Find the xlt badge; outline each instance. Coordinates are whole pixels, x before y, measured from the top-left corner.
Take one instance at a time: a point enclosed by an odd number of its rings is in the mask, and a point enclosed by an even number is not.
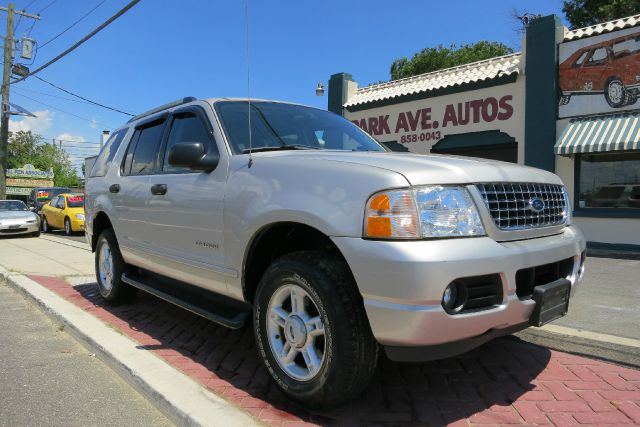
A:
[[[217,249],[219,248],[218,244],[210,242],[200,241],[199,240],[195,242],[197,246],[201,246],[206,248]]]

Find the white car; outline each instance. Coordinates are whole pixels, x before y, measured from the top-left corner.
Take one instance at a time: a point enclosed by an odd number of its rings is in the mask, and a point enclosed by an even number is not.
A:
[[[40,236],[40,219],[38,215],[30,211],[24,202],[17,200],[0,200],[0,235],[6,235],[29,234],[34,237]]]

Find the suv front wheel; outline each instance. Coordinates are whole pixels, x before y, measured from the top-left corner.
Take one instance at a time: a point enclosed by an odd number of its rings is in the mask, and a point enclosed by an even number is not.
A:
[[[122,273],[126,271],[127,264],[124,261],[118,247],[117,241],[112,229],[104,229],[99,237],[96,244],[95,261],[95,268],[99,291],[103,298],[109,302],[115,304],[127,302],[131,300],[136,296],[137,289],[125,283],[121,279]]]
[[[291,398],[311,407],[326,407],[358,396],[371,380],[377,364],[378,346],[371,332],[359,293],[348,269],[343,261],[334,255],[313,251],[304,251],[283,256],[271,264],[260,281],[254,307],[254,328],[259,355],[268,371],[280,388]]]

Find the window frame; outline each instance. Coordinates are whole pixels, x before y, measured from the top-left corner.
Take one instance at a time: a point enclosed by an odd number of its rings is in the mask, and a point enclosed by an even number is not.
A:
[[[582,156],[591,155],[606,154],[612,152],[598,152],[594,153],[581,153],[575,155],[574,177],[573,206],[573,215],[576,217],[588,217],[611,218],[640,218],[640,209],[631,209],[608,207],[580,208],[578,205],[580,192],[580,172],[581,168]],[[630,154],[635,153],[635,151],[619,151],[620,154]]]
[[[126,127],[113,132],[98,155],[87,177],[89,178],[98,177],[103,177],[107,175],[119,148],[123,143],[127,132],[130,128]],[[94,172],[98,166],[100,157],[103,153],[106,154],[107,159],[105,162],[105,169],[104,174],[94,174]],[[107,149],[109,149],[109,153],[105,153]]]
[[[163,144],[163,142],[167,134],[167,126],[169,115],[168,111],[155,115],[136,124],[133,130],[133,133],[123,157],[120,168],[120,176],[144,176],[156,174],[158,166],[157,161],[157,157],[158,151]],[[155,125],[157,122],[161,122],[159,125],[162,129],[160,141],[156,146],[152,158],[152,166],[146,173],[140,174],[131,174],[131,169],[133,164],[133,160],[139,141],[140,135],[145,128],[149,128]]]
[[[198,174],[204,172],[186,168],[180,171],[163,171],[164,159],[168,153],[166,152],[169,140],[174,123],[177,116],[190,113],[194,114],[203,124],[208,133],[209,140],[205,148],[207,155],[213,147],[220,155],[220,151],[215,137],[213,127],[205,111],[201,106],[195,105],[188,106],[179,108],[171,112],[169,117],[166,121],[166,127],[160,147],[156,154],[156,162],[157,166],[154,174],[158,175],[183,174]]]

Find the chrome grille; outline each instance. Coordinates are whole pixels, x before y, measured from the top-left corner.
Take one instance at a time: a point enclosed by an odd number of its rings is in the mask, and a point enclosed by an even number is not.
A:
[[[517,230],[558,225],[564,224],[565,220],[563,213],[565,206],[565,202],[561,185],[530,183],[487,183],[476,185],[497,227],[502,230]],[[536,212],[532,207],[530,202],[535,199],[539,199],[545,204],[541,212]]]

